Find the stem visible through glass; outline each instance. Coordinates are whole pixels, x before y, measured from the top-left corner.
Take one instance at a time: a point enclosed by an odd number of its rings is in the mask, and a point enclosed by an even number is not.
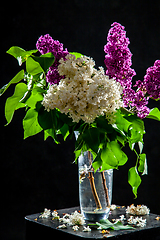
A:
[[[93,173],[94,172],[89,172],[89,177],[88,178],[90,182],[91,189],[93,194],[93,198],[94,197],[97,209],[102,209],[102,207],[97,193],[94,180]],[[91,154],[89,150],[88,153],[88,157],[90,164],[91,165],[92,165]]]
[[[98,209],[102,209],[102,207],[97,193],[94,180],[93,173],[94,172],[89,172],[89,176],[88,178],[90,182],[91,188],[95,201],[97,208]],[[102,182],[103,186],[106,197],[107,206],[110,207],[110,203],[109,199],[108,190],[106,183],[106,181],[104,171],[101,172]],[[90,165],[92,165],[91,154],[89,150],[88,152],[88,157]]]
[[[106,201],[108,205],[108,207],[110,207],[110,203],[109,199],[108,190],[106,183],[106,181],[104,171],[101,172],[103,187],[104,187],[104,191],[106,196]]]

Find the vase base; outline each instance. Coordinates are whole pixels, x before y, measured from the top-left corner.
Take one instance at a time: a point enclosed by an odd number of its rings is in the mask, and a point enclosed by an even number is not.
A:
[[[85,220],[96,222],[101,220],[102,219],[107,219],[109,215],[110,209],[111,208],[107,208],[104,212],[104,210],[92,211],[82,211],[82,212],[84,216]]]

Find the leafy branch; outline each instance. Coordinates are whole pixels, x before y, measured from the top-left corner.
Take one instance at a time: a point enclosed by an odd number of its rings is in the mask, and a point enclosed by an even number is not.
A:
[[[11,122],[15,111],[20,108],[25,108],[28,110],[25,117],[23,121],[24,133],[24,138],[31,136],[38,133],[42,129],[37,120],[38,114],[36,107],[36,103],[43,100],[43,93],[47,91],[47,86],[45,86],[44,81],[46,82],[45,75],[49,68],[53,63],[55,58],[52,53],[47,53],[39,57],[32,55],[38,51],[36,50],[25,51],[24,49],[14,46],[7,51],[7,53],[15,57],[18,61],[19,65],[26,63],[25,69],[23,69],[7,84],[3,86],[0,90],[0,96],[8,89],[11,84],[16,84],[14,94],[6,100],[5,109],[5,115],[7,122],[7,126]],[[24,80],[24,83],[19,81]]]
[[[118,109],[115,115],[115,123],[110,125],[105,116],[98,116],[93,123],[86,123],[81,120],[77,123],[72,121],[68,116],[62,113],[57,109],[50,110],[49,112],[45,110],[41,103],[43,99],[43,95],[48,91],[48,84],[46,81],[46,75],[50,66],[54,63],[55,58],[53,54],[49,52],[40,56],[35,55],[37,50],[26,51],[23,49],[16,46],[13,46],[6,52],[16,58],[18,64],[25,67],[14,76],[9,83],[4,85],[0,90],[0,97],[11,85],[15,84],[14,94],[6,100],[5,109],[5,115],[7,122],[6,126],[12,121],[15,111],[21,108],[25,108],[26,114],[23,120],[24,135],[24,139],[30,136],[32,136],[42,131],[44,132],[44,140],[51,136],[55,142],[59,144],[58,135],[61,134],[65,141],[68,136],[72,137],[74,135],[74,131],[78,131],[79,135],[75,144],[75,162],[81,154],[86,151],[90,151],[93,156],[93,160],[92,165],[95,171],[99,170],[102,172],[109,169],[117,169],[128,161],[128,157],[123,150],[124,146],[128,145],[130,149],[136,153],[137,159],[135,166],[129,169],[128,174],[128,181],[132,188],[133,193],[137,198],[137,190],[141,182],[141,175],[147,174],[147,162],[145,153],[142,152],[143,148],[143,136],[145,133],[144,122],[132,112],[124,108]],[[146,118],[149,118],[160,121],[160,111],[154,107]],[[135,144],[138,144],[140,152],[138,154],[135,150]],[[76,53],[74,52],[75,57],[81,57],[82,54]]]

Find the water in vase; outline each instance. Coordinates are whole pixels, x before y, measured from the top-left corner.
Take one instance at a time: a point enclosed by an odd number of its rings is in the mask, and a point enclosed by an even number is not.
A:
[[[99,221],[100,219],[104,219],[108,218],[110,208],[112,193],[112,186],[113,170],[109,170],[101,172],[98,171],[94,173],[94,170],[86,166],[88,165],[79,166],[79,189],[80,205],[81,211],[83,214],[86,220],[95,221]]]

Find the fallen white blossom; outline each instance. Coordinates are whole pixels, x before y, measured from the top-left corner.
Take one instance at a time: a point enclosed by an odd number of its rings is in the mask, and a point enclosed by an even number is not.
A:
[[[116,205],[114,204],[113,203],[110,207],[111,212],[112,211],[116,209]]]
[[[46,208],[45,208],[43,213],[38,217],[43,218],[47,218],[51,216],[51,210]]]
[[[71,221],[70,220],[70,215],[68,214],[66,214],[62,217],[64,218],[59,218],[59,221],[64,223],[70,226],[71,225],[72,225]]]
[[[116,225],[117,222],[121,222],[127,219],[125,217],[124,215],[120,215],[118,219],[112,219],[112,220]]]
[[[86,227],[84,226],[83,232],[90,232],[91,230],[92,229],[88,226]]]
[[[73,225],[84,225],[85,223],[84,217],[83,214],[79,213],[76,211],[74,213],[70,214],[66,214],[62,217],[64,218],[59,218],[59,221],[64,223],[70,226]]]
[[[84,217],[83,214],[79,213],[76,211],[70,215],[70,220],[73,225],[84,225],[85,223]]]
[[[134,218],[133,216],[129,216],[131,217],[127,220],[128,224],[132,224],[138,227],[145,227],[146,225],[147,220],[146,219],[142,219],[142,217],[136,217]]]
[[[68,227],[64,224],[62,225],[60,225],[56,228],[61,229],[67,228]]]
[[[98,230],[102,230],[102,227],[100,226],[96,229]]]
[[[75,231],[78,231],[79,228],[78,225],[76,225],[71,228]]]
[[[58,213],[55,209],[52,213],[53,219],[51,220],[58,219],[59,219]]]
[[[125,216],[124,215],[120,215],[120,219],[118,220],[122,221],[126,220]]]
[[[137,207],[133,204],[129,206],[128,206],[126,210],[126,213],[134,215],[148,215],[150,212],[150,210],[147,206],[143,205],[137,205]]]

